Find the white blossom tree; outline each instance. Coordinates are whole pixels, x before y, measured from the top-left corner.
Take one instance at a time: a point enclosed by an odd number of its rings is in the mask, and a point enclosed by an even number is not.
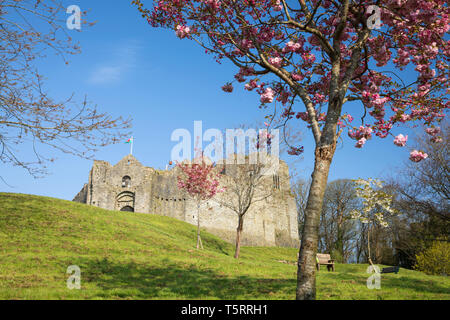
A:
[[[363,224],[367,224],[367,239],[368,257],[369,263],[373,266],[370,250],[370,230],[376,225],[383,227],[388,227],[387,216],[398,213],[395,209],[391,207],[394,198],[383,190],[383,184],[380,180],[368,178],[367,180],[361,179],[354,180],[356,196],[362,200],[362,209],[358,210],[353,210],[351,213],[352,218],[360,220]]]

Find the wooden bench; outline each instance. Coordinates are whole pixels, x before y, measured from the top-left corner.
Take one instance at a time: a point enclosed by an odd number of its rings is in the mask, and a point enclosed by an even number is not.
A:
[[[400,267],[396,266],[392,267],[390,267],[384,268],[382,269],[381,273],[393,273],[397,274],[399,271]]]
[[[335,271],[334,264],[334,259],[331,259],[331,258],[330,254],[324,254],[318,253],[316,256],[316,265],[318,272],[320,269],[320,265],[326,265],[329,272],[331,270],[334,271]]]

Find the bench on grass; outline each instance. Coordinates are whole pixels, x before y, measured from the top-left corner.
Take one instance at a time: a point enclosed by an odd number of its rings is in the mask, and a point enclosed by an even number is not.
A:
[[[326,265],[329,272],[331,270],[334,271],[335,271],[334,264],[334,259],[331,259],[331,258],[330,254],[325,254],[317,253],[316,258],[316,265],[318,272],[320,269],[320,265]]]
[[[399,271],[400,267],[396,266],[392,267],[389,267],[383,268],[381,272],[382,274],[385,273],[393,273],[397,274]]]

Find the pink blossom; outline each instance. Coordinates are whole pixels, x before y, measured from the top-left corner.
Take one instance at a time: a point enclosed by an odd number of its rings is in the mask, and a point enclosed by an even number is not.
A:
[[[357,140],[360,140],[361,138],[365,138],[366,140],[371,139],[372,135],[373,129],[367,126],[366,127],[362,126],[360,126],[356,131],[350,130],[349,130],[348,134],[350,138]]]
[[[176,35],[181,39],[182,39],[189,35],[190,31],[191,31],[189,27],[188,26],[178,25],[176,28]]]
[[[421,151],[413,150],[410,154],[410,160],[414,162],[419,162],[427,158],[428,156],[429,155]]]
[[[281,11],[283,8],[283,7],[280,0],[276,0],[275,3],[274,7],[273,5],[273,10],[277,12]]]
[[[301,44],[297,42],[289,41],[285,46],[283,49],[283,51],[284,53],[289,52],[295,52],[299,51],[302,47],[302,44]]]
[[[215,10],[219,9],[221,4],[219,0],[205,0],[205,4],[209,6],[214,10]]]
[[[269,58],[269,63],[275,67],[280,68],[282,66],[282,62],[283,62],[282,58],[278,57],[274,57],[276,58]]]
[[[434,143],[440,143],[444,140],[442,139],[444,138],[437,136],[434,137],[429,140]]]
[[[233,90],[234,89],[231,83],[227,83],[226,85],[222,86],[222,90],[225,92],[231,93]]]
[[[399,135],[395,137],[394,142],[394,144],[400,147],[401,147],[405,146],[408,139],[408,135],[404,136],[402,135],[404,134],[399,134]]]
[[[291,75],[292,79],[296,81],[300,81],[304,79],[304,76],[301,74],[295,73],[291,73]]]
[[[260,99],[261,103],[271,103],[273,101],[274,97],[274,92],[272,88],[268,88],[266,89],[265,90],[263,94],[262,93]]]
[[[251,91],[256,88],[260,87],[259,86],[255,80],[251,80],[250,82],[245,85],[245,89],[249,91]]]
[[[298,119],[302,119],[303,121],[310,122],[309,119],[308,113],[306,112],[299,112],[298,114],[297,112],[296,118]]]
[[[409,120],[411,119],[410,115],[404,114],[405,113],[401,114],[400,118],[399,119],[400,122],[404,123]]]
[[[428,128],[424,131],[428,134],[434,137],[435,136],[441,132],[441,131],[440,127],[434,127],[432,128]]]
[[[358,140],[355,146],[357,148],[362,148],[366,142],[367,140],[366,138],[362,138]]]
[[[246,50],[250,49],[254,47],[252,41],[247,39],[244,39],[241,41],[241,45],[242,49]]]

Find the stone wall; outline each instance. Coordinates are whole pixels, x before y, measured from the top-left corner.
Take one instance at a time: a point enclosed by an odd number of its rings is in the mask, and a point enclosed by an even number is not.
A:
[[[178,189],[177,182],[178,168],[165,171],[157,170],[144,166],[131,155],[127,155],[114,166],[104,161],[95,161],[90,173],[88,182],[73,200],[79,202],[111,210],[131,211],[169,216],[196,225],[197,221],[197,211],[196,204],[183,192]],[[267,181],[267,188],[276,188],[270,197],[251,206],[245,217],[244,228],[242,236],[242,244],[249,246],[281,246],[298,247],[299,243],[297,225],[297,212],[294,198],[291,192],[289,178],[289,168],[282,160],[277,175],[264,177]],[[236,214],[228,208],[223,207],[214,200],[202,203],[200,210],[200,223],[203,228],[227,241],[234,243],[238,219]]]

